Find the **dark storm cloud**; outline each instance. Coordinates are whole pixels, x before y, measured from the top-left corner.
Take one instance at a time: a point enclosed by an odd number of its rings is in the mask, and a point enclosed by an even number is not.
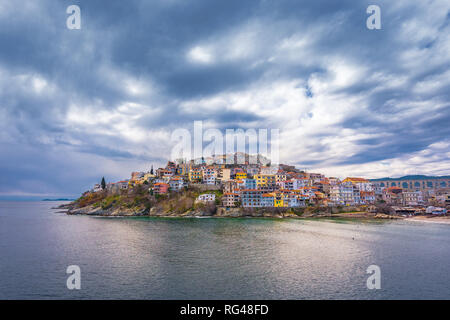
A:
[[[0,0],[0,104],[1,128],[0,143],[3,152],[11,152],[15,156],[2,159],[2,181],[0,193],[13,190],[33,191],[40,182],[48,192],[73,192],[93,180],[93,173],[82,173],[90,155],[93,168],[100,168],[99,158],[121,161],[125,158],[143,162],[161,162],[169,156],[165,136],[178,126],[191,129],[193,120],[211,121],[220,129],[252,126],[284,128],[293,119],[316,122],[317,106],[278,112],[260,89],[264,87],[268,95],[280,88],[280,83],[296,82],[295,86],[312,104],[323,95],[348,102],[357,96],[362,107],[328,127],[316,129],[308,136],[309,152],[322,155],[315,159],[306,157],[302,162],[294,152],[292,162],[315,165],[325,158],[332,147],[323,141],[348,129],[375,136],[359,138],[351,143],[359,148],[349,156],[332,159],[334,164],[354,164],[399,157],[422,150],[449,137],[449,62],[448,53],[449,9],[444,0],[426,4],[419,1],[381,1],[383,30],[371,31],[366,28],[366,9],[370,2],[318,0],[314,1],[236,1],[176,1],[107,1],[92,0],[88,1],[25,1],[19,6]],[[350,63],[363,74],[356,82],[332,85],[324,92],[312,83],[314,77],[333,84],[333,67],[341,62]],[[66,6],[77,3],[81,8],[82,30],[67,30],[66,25]],[[245,101],[254,107],[231,108],[229,102],[248,93],[257,102]],[[68,152],[74,156],[69,173],[63,174]],[[330,103],[330,112],[340,111]],[[52,169],[57,170],[57,175],[46,174]],[[72,180],[71,187],[67,188],[66,179]],[[13,175],[16,182],[6,184]]]

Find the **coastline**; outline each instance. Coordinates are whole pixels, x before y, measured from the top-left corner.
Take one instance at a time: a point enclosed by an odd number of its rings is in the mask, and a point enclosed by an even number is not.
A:
[[[266,218],[289,219],[319,219],[323,218],[334,219],[350,219],[373,220],[392,220],[405,219],[405,217],[388,215],[383,213],[377,213],[361,211],[357,212],[344,212],[338,213],[320,212],[304,214],[297,214],[288,210],[283,211],[257,210],[248,210],[241,208],[232,208],[218,207],[215,212],[211,212],[206,210],[192,209],[183,212],[165,211],[155,207],[148,210],[144,209],[131,209],[115,208],[103,209],[98,207],[90,206],[77,208],[73,207],[73,203],[71,203],[52,208],[68,215],[83,215],[101,217],[150,217],[173,218]]]
[[[450,225],[450,217],[448,216],[414,216],[412,217],[407,217],[406,219],[407,221],[420,222],[426,223],[441,224],[446,224]]]
[[[250,213],[242,210],[238,210],[234,209],[232,213],[228,214],[209,214],[205,212],[193,211],[188,211],[181,214],[173,212],[165,213],[150,214],[142,212],[123,212],[119,210],[115,210],[106,212],[91,208],[67,209],[65,204],[51,209],[59,210],[58,213],[64,213],[68,215],[83,215],[95,217],[115,217],[119,218],[134,217],[169,218],[210,218],[214,219],[227,218],[256,218],[279,219],[313,220],[326,219],[347,219],[371,221],[390,220],[401,220],[415,222],[450,225],[450,217],[446,216],[439,216],[421,215],[409,217],[388,215],[383,213],[353,212],[332,214],[328,213],[321,213],[304,215],[300,215],[284,212],[277,214],[262,211]]]

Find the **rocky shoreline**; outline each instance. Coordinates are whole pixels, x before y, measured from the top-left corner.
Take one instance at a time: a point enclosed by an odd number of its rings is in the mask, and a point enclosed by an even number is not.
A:
[[[319,212],[299,215],[293,212],[285,211],[268,211],[261,209],[256,210],[252,209],[217,207],[214,213],[208,210],[196,209],[190,209],[182,212],[166,211],[160,207],[154,207],[149,209],[143,208],[121,208],[113,207],[105,209],[91,205],[83,207],[78,207],[73,203],[60,206],[54,209],[63,209],[67,215],[81,215],[111,217],[131,217],[135,216],[162,217],[193,217],[228,218],[250,217],[261,218],[293,218],[297,219],[314,218],[343,218],[366,219],[402,219],[403,217],[387,215],[382,213],[356,212],[346,213],[341,213]]]

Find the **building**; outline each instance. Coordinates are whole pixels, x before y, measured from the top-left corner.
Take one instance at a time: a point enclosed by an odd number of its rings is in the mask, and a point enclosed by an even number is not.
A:
[[[432,206],[428,206],[430,207],[427,207],[426,212],[428,214],[439,215],[443,215],[447,214],[447,210],[444,208],[436,207]]]
[[[138,181],[144,178],[145,174],[144,172],[132,172],[131,175],[131,180],[134,181]]]
[[[188,174],[189,180],[191,182],[201,182],[202,178],[202,171],[199,169],[191,169],[189,172],[189,176]]]
[[[261,202],[261,206],[264,207],[274,207],[274,203],[275,195],[274,193],[265,193],[263,194],[262,195]]]
[[[214,178],[218,176],[218,170],[215,170],[217,169],[211,166],[209,166],[202,170],[203,178],[206,176],[213,176]]]
[[[164,194],[168,193],[170,185],[166,183],[155,183],[153,187],[153,192],[156,194]]]
[[[361,203],[361,197],[360,192],[354,184],[350,182],[344,182],[337,185],[331,186],[330,191],[330,198],[331,202],[337,205],[357,205]]]
[[[288,203],[285,200],[285,194],[280,192],[276,192],[278,193],[275,193],[274,202],[274,207],[287,207]]]
[[[361,204],[374,204],[376,199],[374,191],[360,191]]]
[[[214,175],[204,175],[203,178],[203,183],[209,185],[215,185],[216,183],[216,176]]]
[[[245,172],[236,172],[235,175],[235,180],[242,180],[247,178],[247,173]]]
[[[240,197],[238,193],[225,193],[222,198],[222,202],[223,206],[228,207],[236,207],[238,204],[240,200]]]
[[[236,180],[230,180],[223,182],[222,186],[224,194],[225,193],[233,193],[237,190],[239,189],[238,184]]]
[[[219,172],[219,177],[221,181],[227,181],[231,179],[231,170],[227,168],[221,168]]]
[[[256,181],[257,187],[265,190],[272,191],[277,189],[276,177],[275,175],[265,174],[258,174],[253,176]]]
[[[169,186],[171,191],[178,191],[182,190],[185,185],[184,182],[183,178],[179,177],[174,177],[169,180]]]
[[[197,201],[202,202],[214,202],[216,197],[217,196],[213,193],[205,193],[207,194],[202,194],[197,197]]]
[[[242,206],[245,207],[261,207],[262,205],[262,193],[264,193],[260,190],[254,189],[245,189],[241,191],[241,198]]]
[[[403,205],[409,206],[413,206],[416,205],[423,204],[423,199],[422,192],[420,191],[404,191],[403,189],[402,195]]]
[[[391,187],[383,189],[382,198],[387,204],[396,205],[402,205],[403,203],[403,198],[402,194],[403,192],[402,188],[396,187]]]
[[[158,168],[156,171],[156,176],[160,177],[161,178],[165,176],[169,176],[169,177],[174,175],[174,171],[168,169],[162,168]]]
[[[129,181],[127,180],[122,180],[124,181],[120,181],[115,184],[119,187],[120,190],[124,190],[128,189]]]
[[[374,191],[374,188],[372,183],[369,180],[362,178],[348,177],[342,181],[344,183],[349,182],[356,186],[357,187],[359,191],[371,192]]]
[[[257,189],[257,184],[255,179],[243,179],[243,188],[246,189]]]

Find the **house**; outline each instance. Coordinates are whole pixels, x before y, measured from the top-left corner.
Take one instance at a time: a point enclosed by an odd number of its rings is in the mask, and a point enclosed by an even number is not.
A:
[[[403,203],[403,199],[402,192],[403,194],[403,189],[398,187],[391,187],[383,189],[382,196],[382,200],[384,200],[387,204],[400,205]]]
[[[337,185],[331,186],[330,191],[330,199],[334,204],[339,205],[356,205],[361,203],[361,197],[360,192],[352,182],[348,181]]]
[[[254,179],[250,179],[246,178],[248,179],[243,179],[243,188],[246,189],[256,189],[257,187],[256,180]]]
[[[236,207],[239,201],[240,201],[240,197],[238,193],[225,193],[222,198],[222,200],[223,206],[228,207]]]
[[[279,173],[275,175],[275,178],[276,182],[286,181],[287,179],[287,175],[284,173]]]
[[[216,183],[216,179],[215,175],[204,175],[203,178],[203,183],[209,185],[215,185]]]
[[[368,180],[363,178],[349,177],[348,177],[342,181],[344,183],[349,182],[356,186],[357,187],[359,191],[363,191],[370,192],[374,191],[374,187],[372,183]]]
[[[238,186],[237,181],[233,180],[223,181],[223,189],[224,193],[234,193],[238,188]]]
[[[246,168],[247,174],[252,176],[259,173],[260,171],[259,167],[257,166],[247,166],[247,170]]]
[[[174,175],[174,171],[169,169],[159,168],[156,171],[156,175],[161,178],[165,176],[169,176],[169,177]]]
[[[171,191],[178,191],[182,190],[185,184],[183,178],[179,177],[174,177],[169,180],[169,186]]]
[[[263,194],[262,195],[261,202],[261,206],[264,207],[274,207],[274,203],[275,195],[274,193],[265,193]]]
[[[439,207],[429,206],[428,208],[427,206],[426,213],[428,214],[439,215],[443,215],[447,214],[447,209]]]
[[[153,187],[153,192],[156,194],[164,194],[168,193],[170,185],[166,183],[155,183]]]
[[[198,169],[191,169],[189,172],[189,176],[188,174],[189,180],[191,182],[200,182],[202,179],[202,170]]]
[[[267,174],[258,174],[253,176],[256,181],[257,185],[258,188],[265,187],[265,189],[270,190],[275,190],[276,188],[276,177],[275,175]]]
[[[245,207],[261,207],[262,205],[262,196],[263,192],[261,190],[253,189],[245,189],[241,191],[241,198],[242,206]]]
[[[247,173],[245,172],[236,172],[235,176],[235,180],[242,180],[247,178]]]
[[[304,207],[306,204],[303,197],[294,193],[291,193],[287,195],[285,199],[287,202],[287,206],[290,207]]]
[[[287,207],[288,203],[289,202],[285,202],[285,197],[284,193],[280,192],[276,192],[278,193],[275,193],[274,202],[274,207]]]
[[[120,181],[115,184],[119,187],[120,190],[124,190],[128,189],[129,181],[127,180],[123,180],[125,181]]]
[[[374,204],[375,202],[375,192],[373,191],[360,191],[361,204]]]
[[[138,181],[144,178],[145,174],[144,172],[132,172],[131,175],[131,179],[129,180],[134,181]]]
[[[92,190],[94,192],[99,192],[103,190],[100,184],[95,184]]]
[[[423,203],[423,199],[422,192],[420,191],[405,191],[405,189],[402,193],[403,206],[404,205],[409,206],[413,206],[418,205]]]
[[[217,177],[218,175],[218,170],[212,166],[210,166],[206,167],[206,168],[202,170],[203,177],[206,176],[212,176]]]
[[[215,200],[215,196],[217,196],[213,193],[208,193],[206,194],[202,194],[197,197],[197,201],[202,202],[214,202]]]
[[[219,177],[221,180],[222,181],[226,181],[230,180],[231,174],[231,170],[226,168],[221,168],[219,172]]]

